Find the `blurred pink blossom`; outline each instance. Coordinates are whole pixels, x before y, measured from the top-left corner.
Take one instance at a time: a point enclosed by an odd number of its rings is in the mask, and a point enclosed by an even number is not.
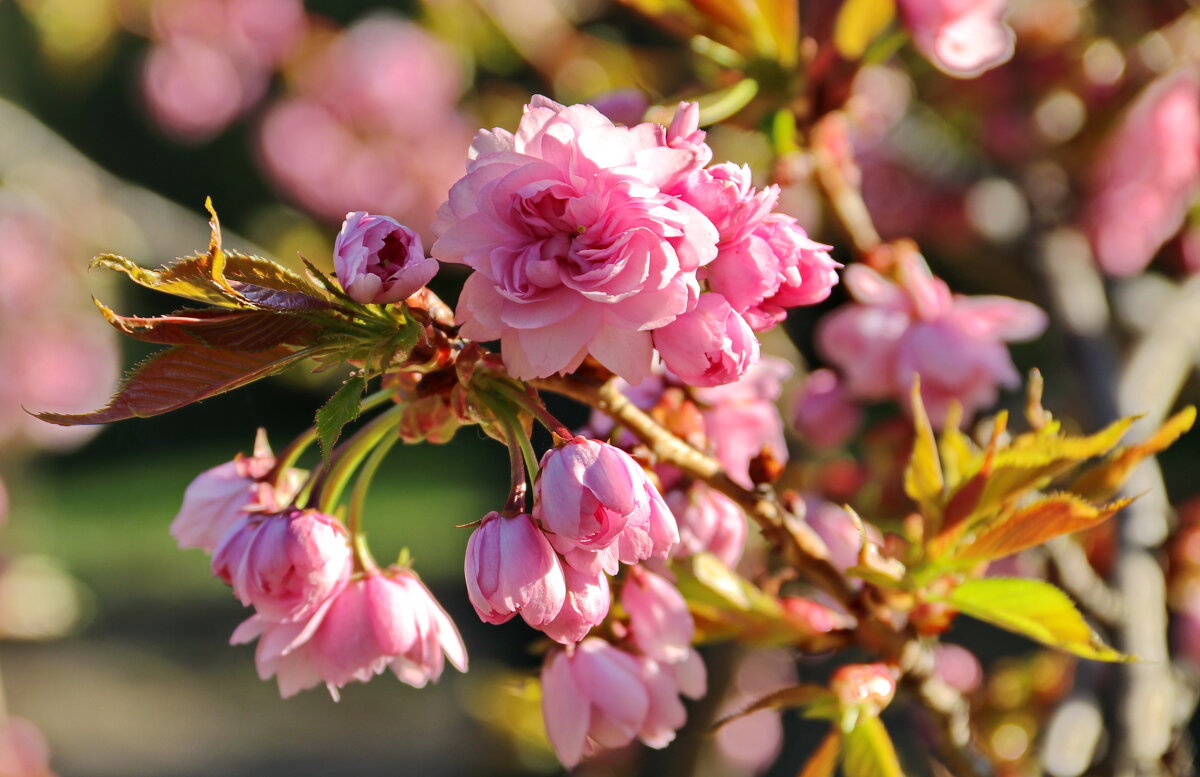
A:
[[[1184,67],[1160,77],[1141,93],[1099,156],[1099,166],[1084,218],[1098,264],[1109,275],[1124,276],[1138,273],[1146,267],[1163,244],[1182,228],[1187,211],[1200,195],[1200,76],[1195,69]]]
[[[651,659],[668,664],[677,663],[687,659],[695,629],[686,601],[673,584],[663,577],[636,565],[629,572],[621,589],[621,605],[628,615],[633,642],[641,653]]]
[[[898,0],[898,8],[901,18],[908,29],[918,50],[942,71],[959,78],[971,78],[1007,62],[1013,55],[1015,35],[1003,20],[1008,4],[1007,0]]]
[[[999,385],[1012,388],[1021,382],[1004,342],[1034,339],[1046,328],[1047,317],[1039,308],[1029,303],[1005,297],[952,295],[945,283],[933,275],[918,254],[904,254],[897,264],[896,279],[889,279],[861,263],[848,269],[843,276],[855,301],[829,314],[817,328],[817,345],[823,356],[841,370],[848,390],[858,398],[870,400],[894,399],[906,408],[914,377],[920,374],[922,398],[934,426],[942,426],[952,400],[958,400],[968,418],[996,400]]]
[[[665,497],[679,525],[680,541],[674,555],[681,557],[702,552],[712,553],[730,568],[735,567],[744,552],[748,528],[746,519],[740,507],[726,496],[700,481],[692,482],[686,489],[674,489]]]
[[[818,369],[806,376],[804,383],[793,404],[793,421],[795,429],[808,444],[820,449],[832,449],[841,447],[855,434],[862,422],[863,410],[851,397],[835,371],[827,369]]]
[[[694,393],[701,403],[706,435],[717,458],[731,478],[743,486],[750,487],[749,463],[765,449],[779,462],[787,462],[788,455],[781,417],[775,404],[782,392],[782,383],[791,376],[793,369],[786,361],[775,357],[764,357],[737,382],[717,387],[697,389]]]
[[[730,721],[714,732],[713,741],[717,752],[723,760],[739,770],[755,773],[765,771],[777,758],[782,748],[784,731],[780,711],[773,709],[765,709]],[[719,717],[735,714],[764,696],[796,683],[796,674],[793,659],[786,650],[756,650],[748,653],[736,664],[728,691],[719,708]]]
[[[49,766],[49,749],[44,736],[35,724],[23,718],[11,717],[0,718],[0,776],[5,777],[55,777]]]

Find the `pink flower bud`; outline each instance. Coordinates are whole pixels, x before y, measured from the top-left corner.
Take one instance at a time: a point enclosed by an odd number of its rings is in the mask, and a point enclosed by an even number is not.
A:
[[[895,667],[879,663],[870,664],[853,664],[842,666],[834,672],[830,682],[830,688],[844,707],[863,706],[876,715],[889,704],[894,696],[899,672]]]
[[[564,605],[566,585],[558,557],[545,536],[529,516],[524,514],[508,517],[492,512],[484,517],[481,524],[471,535],[466,548],[465,573],[470,601],[483,621],[494,624],[506,622],[518,613],[531,626],[540,627],[554,620]]]
[[[610,590],[608,577],[599,569],[592,573],[578,570],[569,564],[562,564],[566,588],[566,595],[563,606],[556,618],[540,629],[549,637],[564,644],[572,644],[580,641],[596,626],[603,622],[608,613],[610,605]]]
[[[917,49],[941,70],[956,77],[971,78],[1008,61],[1013,54],[1015,35],[1002,21],[1007,8],[1007,0],[898,0],[898,9],[902,20],[911,33]]]
[[[634,643],[643,654],[656,661],[667,663],[681,662],[687,658],[694,633],[694,623],[685,599],[671,583],[660,576],[635,565],[630,572],[621,590],[621,604],[630,617],[630,628]]]
[[[661,749],[667,746],[674,740],[676,733],[686,722],[686,711],[679,697],[680,689],[670,665],[661,663],[650,658],[642,657],[640,661],[642,672],[642,681],[646,689],[649,703],[646,719],[638,731],[638,738],[649,747]]]
[[[573,651],[554,651],[542,670],[542,708],[548,736],[558,759],[570,769],[586,756],[599,748],[616,748],[629,744],[642,730],[650,712],[650,699],[643,676],[643,667],[636,658],[597,638],[589,638],[580,643]]]
[[[392,303],[402,301],[429,282],[438,271],[438,261],[425,256],[420,235],[390,218],[360,211],[348,213],[335,242],[334,257],[337,278],[349,296],[361,303]]]
[[[678,523],[681,541],[674,554],[683,557],[707,551],[718,557],[728,567],[735,567],[744,550],[747,534],[746,518],[738,505],[723,494],[696,480],[685,490],[675,490],[669,493],[666,500]]]
[[[274,513],[282,509],[289,503],[301,486],[306,472],[289,467],[276,486],[263,480],[277,463],[264,437],[260,435],[253,455],[249,457],[238,455],[234,460],[208,470],[197,477],[186,489],[181,509],[169,529],[181,549],[200,548],[211,553],[225,533],[248,511]]]
[[[353,681],[365,682],[389,668],[404,682],[418,688],[440,677],[444,666],[443,653],[459,671],[466,671],[467,661],[465,647],[453,622],[420,581],[408,570],[393,568],[381,573],[372,573],[352,582],[336,595],[309,644],[309,655],[316,672],[328,685],[339,687]]]
[[[863,413],[862,408],[854,402],[834,371],[827,369],[819,369],[809,374],[793,406],[793,421],[797,432],[813,447],[821,449],[832,449],[841,447],[852,437],[862,423]]]
[[[347,530],[336,518],[311,510],[293,510],[279,515],[246,515],[225,534],[213,554],[213,574],[232,586],[235,596],[245,605],[255,607],[259,615],[269,620],[298,621],[312,615],[327,599],[346,584],[352,569],[352,561]]]
[[[565,444],[547,451],[541,460],[541,471],[535,486],[534,516],[546,529],[585,548],[602,549],[611,544],[629,520],[636,520],[649,509],[644,484],[648,483],[645,472],[626,452],[606,443],[577,436]]]
[[[715,293],[701,294],[696,308],[678,317],[671,323],[653,332],[653,341],[668,369],[688,385],[708,387],[730,383],[741,377],[759,358],[759,342],[743,317],[733,310],[722,295]]]

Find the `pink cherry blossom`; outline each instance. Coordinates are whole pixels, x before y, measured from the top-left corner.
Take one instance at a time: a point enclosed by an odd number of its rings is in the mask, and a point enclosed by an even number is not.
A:
[[[674,554],[681,557],[703,552],[712,553],[730,568],[736,566],[744,551],[748,528],[745,516],[738,505],[723,494],[696,480],[687,489],[676,489],[667,494],[666,500],[677,521],[680,534],[680,542]]]
[[[651,701],[643,676],[643,665],[633,656],[598,638],[587,638],[572,650],[552,652],[542,671],[542,709],[549,739],[560,761],[570,769],[597,749],[623,747],[639,735],[649,716]]]
[[[349,296],[359,302],[383,304],[403,301],[431,280],[438,270],[437,260],[426,257],[420,236],[393,219],[359,211],[348,214],[335,241],[334,258],[337,278]]]
[[[653,558],[664,560],[679,541],[680,535],[674,516],[657,490],[647,479],[641,486],[647,508],[633,514],[611,544],[601,550],[591,550],[567,538],[551,533],[549,540],[567,564],[591,575],[602,569],[609,574],[616,574],[621,563],[630,565]]]
[[[563,607],[553,621],[544,625],[541,629],[546,635],[563,644],[570,644],[581,641],[596,626],[603,622],[608,613],[610,604],[610,589],[608,579],[603,571],[597,570],[591,573],[579,570],[569,564],[562,564],[566,588],[566,594]]]
[[[685,599],[668,580],[641,567],[632,567],[621,589],[621,605],[629,616],[632,639],[640,652],[653,660],[669,664],[683,661],[688,657],[694,632],[694,623]]]
[[[566,584],[559,559],[545,536],[529,515],[522,514],[510,517],[493,512],[485,516],[468,541],[466,552],[465,573],[470,601],[481,619],[493,624],[504,623],[518,613],[530,626],[541,627],[554,620],[563,606],[566,594]]]
[[[648,657],[640,657],[641,670],[641,678],[646,690],[649,703],[646,718],[639,729],[638,739],[648,746],[659,749],[664,748],[674,740],[676,733],[686,722],[686,710],[679,697],[680,688],[671,666]]]
[[[835,371],[827,369],[818,369],[808,375],[793,404],[793,423],[796,430],[807,443],[818,449],[832,449],[842,447],[855,433],[863,421],[863,409],[851,398]]]
[[[310,656],[310,641],[333,602],[333,597],[328,597],[307,618],[288,621],[276,621],[256,613],[236,628],[229,641],[233,645],[245,644],[257,640],[255,660],[258,676],[263,680],[276,679],[281,697],[288,698],[304,690],[314,687],[322,681]],[[337,699],[336,686],[330,686],[331,692]]]
[[[1009,60],[1013,54],[1015,37],[1013,31],[1002,21],[1008,5],[1007,0],[897,0],[900,17],[911,34],[918,50],[942,71],[959,78],[972,78]]]
[[[302,484],[305,474],[301,469],[289,468],[275,485],[265,479],[277,463],[264,434],[259,433],[252,456],[246,457],[239,454],[235,459],[201,473],[186,489],[180,510],[169,529],[181,549],[199,548],[211,553],[228,530],[247,512],[274,513],[283,509],[295,495]]]
[[[765,449],[778,461],[786,463],[788,455],[781,417],[775,404],[782,392],[782,384],[794,371],[786,361],[773,357],[764,357],[737,382],[718,387],[697,389],[694,393],[701,403],[706,435],[717,458],[731,479],[747,488],[753,485],[749,476],[749,463]]]
[[[535,486],[534,517],[549,531],[586,549],[599,550],[611,545],[629,522],[642,523],[649,517],[652,498],[656,493],[645,472],[627,453],[609,444],[577,435],[565,444],[547,451],[541,461],[541,471]]]
[[[719,252],[739,244],[770,214],[778,201],[779,189],[776,185],[761,190],[754,188],[750,166],[723,163],[695,171],[679,182],[677,190],[681,199],[695,207],[708,218],[717,229]]]
[[[1084,219],[1098,264],[1107,273],[1118,277],[1136,274],[1148,265],[1163,244],[1182,228],[1189,208],[1200,194],[1200,77],[1194,69],[1178,69],[1159,78],[1141,93],[1103,151]]]
[[[336,518],[313,510],[293,510],[275,515],[245,515],[224,535],[213,554],[212,572],[231,586],[236,597],[245,605],[254,606],[259,615],[270,620],[299,621],[311,615],[331,596],[345,585],[351,573],[352,563],[347,530]]]
[[[784,733],[780,710],[776,709],[764,709],[735,719],[721,726],[713,735],[715,749],[722,759],[740,772],[761,773],[774,763],[783,745]],[[725,696],[718,710],[718,719],[741,712],[754,702],[772,693],[797,683],[794,655],[785,650],[756,650],[746,652],[735,667]]]
[[[653,343],[660,353],[667,368],[687,384],[694,386],[715,386],[733,382],[742,376],[759,358],[760,350],[758,341],[749,325],[729,304],[722,295],[713,292],[701,295],[695,308],[653,332]]]
[[[783,321],[786,316],[786,308],[816,304],[826,299],[838,281],[837,268],[843,266],[833,260],[828,252],[831,247],[811,240],[795,218],[777,213],[769,216],[757,227],[749,242],[760,240],[769,251],[764,265],[755,264],[752,270],[764,273],[767,285],[761,299],[746,294],[743,280],[742,293],[748,303],[744,313],[747,320],[756,331],[764,331]],[[721,271],[721,277],[730,285],[738,285],[728,272]],[[710,284],[719,270],[714,263]]]
[[[482,341],[500,339],[504,362],[514,377],[531,378],[573,371],[588,354],[633,384],[648,376],[653,352],[650,332],[694,307],[700,290],[695,272],[716,256],[716,229],[699,211],[663,190],[698,165],[696,152],[668,146],[665,128],[652,123],[620,128],[589,105],[563,106],[538,96],[528,105],[515,135],[503,130],[481,131],[473,142],[467,175],[454,185],[435,225],[434,258],[471,267],[456,313],[465,336]]]
[[[844,509],[832,503],[810,496],[806,501],[805,521],[823,540],[830,554],[829,561],[839,570],[844,571],[858,563],[859,552],[863,544],[862,534],[849,513]],[[883,538],[877,527],[872,524],[864,523],[867,539],[876,544],[882,543]]]
[[[819,352],[843,372],[848,390],[858,398],[871,400],[894,399],[906,408],[914,378],[920,374],[922,398],[934,426],[940,426],[945,420],[951,400],[958,400],[968,417],[996,400],[999,386],[1016,387],[1020,379],[1004,342],[1030,340],[1040,334],[1047,324],[1047,316],[1033,304],[1005,297],[952,295],[945,283],[932,275],[920,256],[906,255],[898,262],[897,277],[894,281],[863,265],[855,265],[845,272],[846,283],[856,301],[833,312],[822,321],[816,333]]]
[[[445,655],[459,671],[467,671],[466,649],[453,622],[417,577],[409,570],[392,568],[382,572],[372,571],[351,582],[335,596],[309,643],[308,656],[316,672],[326,684],[337,688],[352,681],[365,682],[390,668],[400,680],[419,689],[442,675]]]

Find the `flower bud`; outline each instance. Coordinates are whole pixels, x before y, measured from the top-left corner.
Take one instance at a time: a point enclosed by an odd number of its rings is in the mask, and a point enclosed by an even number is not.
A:
[[[293,510],[286,513],[270,515],[246,515],[226,533],[215,550],[212,564],[213,574],[232,586],[235,596],[245,605],[255,607],[259,615],[269,620],[296,621],[310,616],[333,594],[345,585],[353,568],[347,530],[336,518],[311,510]]]
[[[562,608],[566,594],[566,584],[558,557],[542,532],[526,514],[508,517],[492,512],[484,517],[481,524],[471,535],[466,548],[465,573],[470,601],[481,619],[492,624],[504,623],[519,613],[529,625],[539,628],[553,621]]]
[[[680,535],[680,542],[675,551],[676,557],[684,557],[703,552],[711,553],[732,569],[740,559],[745,547],[747,532],[746,519],[740,507],[728,497],[697,480],[685,490],[675,489],[668,494],[666,501],[677,521]]]
[[[334,245],[334,259],[337,277],[347,294],[358,302],[383,304],[402,301],[429,282],[438,271],[438,262],[426,256],[420,237],[412,230],[385,216],[370,215],[365,212],[352,212],[347,215]]]
[[[664,578],[640,567],[633,567],[621,590],[621,604],[629,615],[633,642],[642,653],[649,658],[669,664],[683,661],[688,657],[694,632],[694,623],[686,601],[676,588]]]
[[[877,714],[888,706],[895,694],[898,671],[895,667],[879,663],[871,664],[854,664],[843,666],[835,671],[830,682],[831,689],[843,707],[865,707],[872,714]]]
[[[566,588],[566,594],[563,606],[556,618],[541,628],[546,635],[563,644],[572,644],[580,641],[596,626],[603,622],[608,613],[610,605],[610,588],[607,576],[600,570],[591,573],[578,570],[569,564],[562,564]]]
[[[654,345],[659,351],[667,368],[688,385],[707,387],[728,384],[740,378],[759,359],[760,347],[753,331],[740,314],[733,310],[722,295],[715,293],[701,294],[694,310],[677,317],[672,323],[653,331]]]

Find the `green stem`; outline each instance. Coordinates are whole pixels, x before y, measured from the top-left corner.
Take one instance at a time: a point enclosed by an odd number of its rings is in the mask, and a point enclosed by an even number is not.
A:
[[[335,460],[326,473],[317,493],[318,509],[327,514],[339,500],[352,475],[365,456],[373,449],[390,433],[395,433],[404,412],[408,407],[403,404],[398,404],[378,416],[362,428],[334,453]]]
[[[530,485],[536,481],[539,468],[537,458],[530,441],[521,426],[513,409],[503,398],[481,392],[479,395],[493,412],[502,425],[510,448],[510,456],[515,459],[518,453],[524,462]],[[494,383],[488,386],[493,387]]]
[[[347,520],[347,527],[353,538],[356,563],[361,570],[368,572],[376,571],[378,567],[367,546],[365,534],[362,530],[362,517],[367,493],[372,480],[384,459],[399,439],[398,434],[386,437],[372,450],[356,480],[351,496]]]
[[[522,408],[528,411],[550,432],[557,437],[565,441],[571,440],[573,436],[560,421],[551,414],[539,398],[502,381],[489,380],[486,384],[488,388],[493,389],[502,394],[508,399]]]

